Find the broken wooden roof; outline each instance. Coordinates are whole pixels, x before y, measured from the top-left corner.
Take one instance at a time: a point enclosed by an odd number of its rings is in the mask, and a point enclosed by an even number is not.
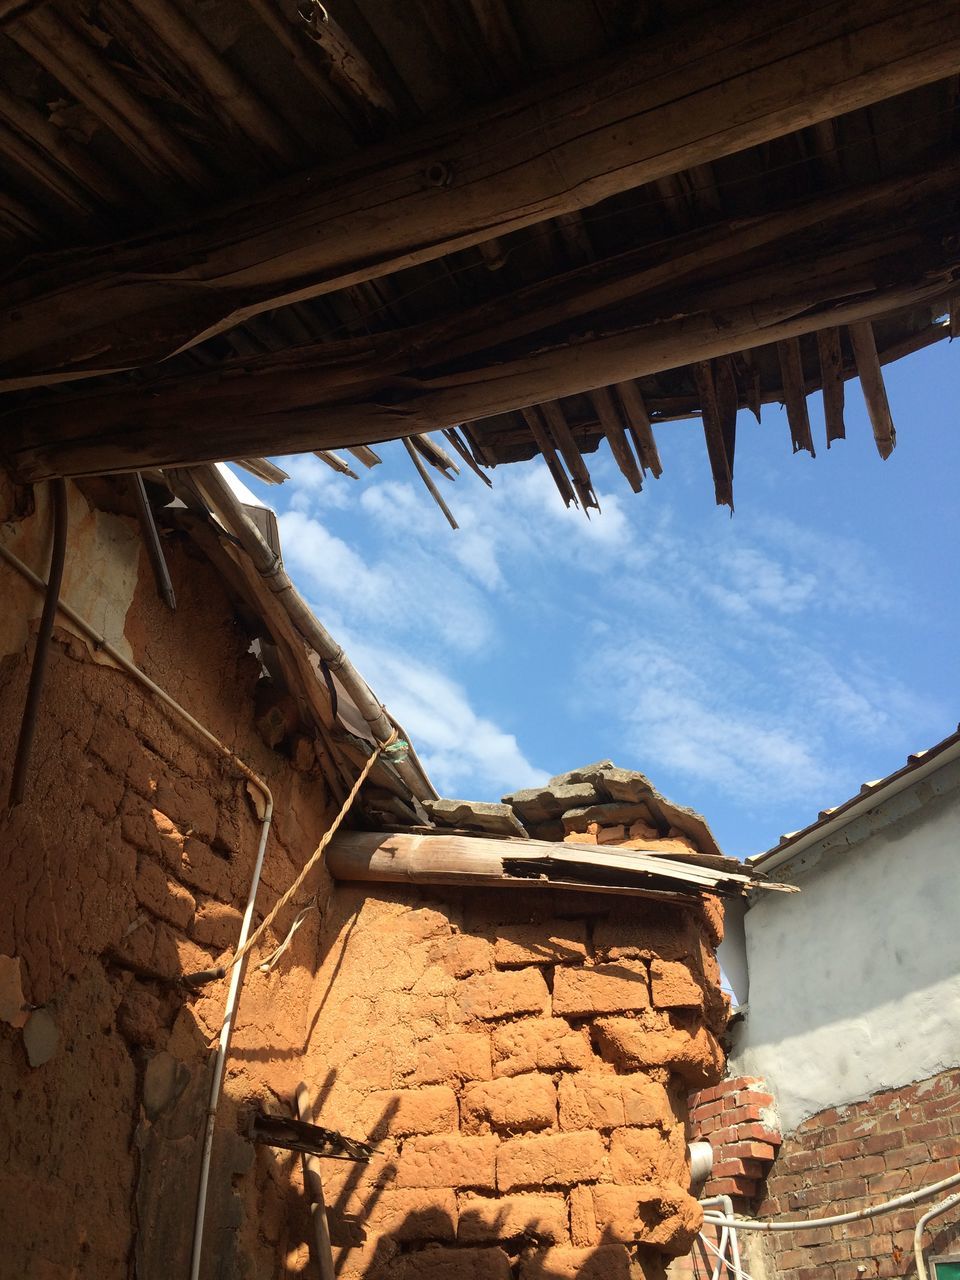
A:
[[[450,447],[481,467],[543,455],[566,502],[596,503],[586,457],[605,438],[632,489],[661,472],[654,430],[664,420],[701,417],[718,501],[732,505],[736,410],[783,401],[794,450],[815,451],[805,396],[823,388],[828,443],[842,436],[844,381],[859,373],[881,455],[895,444],[880,366],[957,331],[960,15],[951,0],[728,4],[683,0],[636,3],[391,0],[129,0],[0,0],[0,235],[6,267],[0,277],[2,453],[22,480],[242,458],[344,448],[406,438],[413,458],[449,468],[426,433],[444,430]]]
[[[608,759],[556,776],[543,785],[506,795],[500,804],[443,799],[423,802],[429,824],[382,822],[387,830],[342,832],[329,847],[327,865],[335,878],[443,885],[481,885],[500,888],[558,888],[659,899],[676,899],[707,893],[738,897],[753,889],[786,889],[735,859],[723,856],[704,817],[663,797],[643,773],[619,768]]]

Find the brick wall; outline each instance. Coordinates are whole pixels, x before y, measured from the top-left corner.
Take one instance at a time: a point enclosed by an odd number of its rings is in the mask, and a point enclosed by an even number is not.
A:
[[[844,1212],[887,1199],[960,1172],[960,1069],[954,1069],[920,1082],[876,1094],[863,1101],[817,1113],[786,1137],[766,1182],[766,1194],[757,1208],[761,1216],[816,1216]],[[913,1229],[924,1208],[918,1206],[873,1219],[764,1241],[768,1272],[784,1280],[867,1280],[914,1275]],[[929,1252],[956,1252],[960,1239],[960,1213],[956,1210],[933,1222],[925,1242]]]
[[[109,1280],[135,1271],[140,1280],[186,1274],[211,1041],[222,1017],[225,983],[188,998],[175,984],[178,974],[209,966],[234,945],[260,829],[243,782],[126,675],[96,661],[88,648],[58,627],[53,645],[25,802],[12,814],[0,813],[0,954],[18,958],[26,1000],[44,1009],[58,1031],[56,1050],[44,1065],[29,1066],[20,1029],[0,1020],[0,1232],[3,1275]],[[253,727],[258,667],[218,576],[190,542],[173,537],[166,548],[180,608],[172,614],[159,603],[143,556],[126,634],[135,660],[267,779],[278,801],[263,874],[264,909],[286,887],[326,826],[328,800],[323,780],[266,748]],[[282,1198],[293,1162],[252,1153],[235,1134],[235,1105],[252,1093],[293,1089],[318,931],[314,919],[297,936],[292,953],[271,976],[248,972],[215,1152],[211,1230],[224,1274],[274,1275]],[[109,607],[111,549],[123,538],[140,542],[133,520],[80,511],[73,488],[70,562],[75,575],[83,561],[103,577],[89,595]],[[4,804],[28,673],[27,649],[20,647],[0,659],[0,796]],[[19,590],[8,567],[0,565],[5,601]]]
[[[376,1135],[380,1150],[369,1167],[331,1164],[325,1172],[338,1269],[343,1277],[592,1277],[657,1277],[671,1255],[688,1251],[702,1217],[688,1190],[686,1094],[717,1079],[722,1070],[713,975],[718,911],[553,891],[447,891],[437,894],[366,885],[337,887],[324,922],[323,963],[311,1012],[307,1068],[320,1122],[355,1136]],[[289,1264],[306,1265],[305,1243]]]
[[[714,1150],[714,1162],[711,1175],[703,1190],[703,1197],[730,1195],[734,1200],[736,1210],[748,1208],[762,1193],[764,1181],[782,1140],[772,1096],[761,1078],[740,1076],[726,1080],[690,1096],[691,1129],[696,1137],[709,1141]]]

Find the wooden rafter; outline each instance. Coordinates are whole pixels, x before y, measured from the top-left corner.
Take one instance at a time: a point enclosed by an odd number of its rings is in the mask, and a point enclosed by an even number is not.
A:
[[[874,332],[871,324],[866,321],[850,325],[849,332],[859,377],[863,391],[878,452],[883,459],[889,458],[896,444],[896,432],[889,405],[877,351]]]
[[[53,267],[32,271],[2,297],[0,314],[19,313],[18,324],[3,324],[0,358],[15,377],[44,383],[155,361],[257,313],[437,257],[775,137],[954,72],[960,56],[960,10],[948,0],[865,0],[855,8],[838,0],[819,0],[798,12],[791,0],[775,0],[762,8],[742,0],[711,23],[701,18],[598,67],[586,66],[445,127],[428,130],[336,170],[315,172],[178,228],[141,236],[130,244],[64,253]],[[88,103],[147,166],[184,177],[200,190],[207,176],[192,153],[115,76],[105,85],[103,63],[95,63],[100,82],[77,70],[89,50],[73,29],[40,10],[9,26],[16,39],[26,38],[32,54]],[[70,43],[69,64],[56,39]]]
[[[641,271],[634,256],[586,268],[445,320],[391,334],[313,346],[245,360],[220,368],[137,386],[50,398],[4,416],[6,453],[23,478],[102,471],[359,444],[419,434],[688,364],[942,298],[953,290],[960,250],[951,231],[960,171],[952,164],[922,179],[882,185],[883,200],[816,201],[804,216],[817,219],[808,236],[790,235],[786,254],[763,221],[738,231],[721,228],[687,242],[692,251]],[[593,312],[596,299],[622,298],[625,289],[631,306]],[[169,424],[181,420],[196,424],[189,436],[171,434]],[[574,341],[552,339],[559,321]],[[642,279],[655,281],[648,295],[637,289]],[[707,259],[710,272],[697,271]]]

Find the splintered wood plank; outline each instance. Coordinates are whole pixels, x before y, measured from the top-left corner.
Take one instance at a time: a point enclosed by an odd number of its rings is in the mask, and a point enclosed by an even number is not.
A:
[[[713,477],[717,505],[725,505],[734,510],[733,491],[733,455],[727,453],[728,445],[734,438],[728,421],[729,407],[726,398],[722,407],[711,361],[695,362],[692,367],[699,400],[707,451]],[[736,411],[734,406],[734,424]]]
[[[410,437],[411,442],[424,459],[449,481],[453,481],[460,470],[448,453],[425,433]]]
[[[601,428],[619,468],[636,494],[642,490],[642,475],[632,451],[622,423],[619,410],[608,387],[601,387],[591,392],[590,397],[598,416]]]
[[[330,450],[318,449],[313,451],[315,455],[329,467],[338,473],[353,479],[358,479],[358,475],[340,458]]]
[[[815,457],[815,452],[806,400],[806,393],[799,338],[789,338],[776,343],[782,378],[784,399],[794,452],[805,450]]]
[[[648,411],[639,387],[634,381],[630,380],[616,384],[615,389],[620,399],[632,438],[642,467],[657,479],[662,473],[662,466]]]
[[[461,457],[471,471],[488,487],[492,487],[492,480],[480,467],[473,456],[467,444],[455,427],[447,427],[442,429],[442,433]]]
[[[848,326],[858,374],[865,399],[878,452],[883,459],[889,458],[896,444],[896,432],[889,406],[886,390],[879,361],[873,329],[868,320]]]
[[[928,172],[842,193],[744,226],[711,228],[653,265],[641,266],[633,253],[537,284],[449,317],[390,333],[307,345],[150,380],[148,396],[140,384],[92,385],[19,403],[2,416],[6,459],[21,481],[178,465],[241,456],[275,455],[385,441],[469,422],[738,351],[928,303],[942,310],[960,269],[960,246],[953,232],[960,189],[960,162],[953,160]],[[587,330],[574,346],[548,340],[549,330],[578,318]],[[628,299],[631,306],[596,328],[596,310]],[[468,433],[470,447],[483,465],[494,462]],[[899,255],[895,280],[888,269],[892,254]],[[171,430],[171,424],[189,422],[192,430]],[[712,263],[708,281],[700,269]]]
[[[817,339],[826,430],[826,440],[828,450],[834,440],[845,438],[844,408],[845,396],[842,355],[839,331],[836,327],[817,331]]]
[[[378,454],[372,449],[364,445],[357,445],[348,448],[348,452],[365,467],[369,469],[381,464],[382,460]]]
[[[577,445],[562,406],[557,401],[545,401],[539,406],[552,437],[555,442],[568,469],[584,512],[590,509],[600,510],[589,471]]]
[[[556,448],[544,421],[541,416],[539,406],[531,406],[521,410],[522,416],[535,440],[565,505],[569,507],[571,503],[577,504],[576,494],[557,454]]]
[[[960,294],[955,294],[949,299],[948,308],[948,313],[949,335],[951,340],[960,337]]]
[[[403,443],[423,483],[433,498],[453,530],[457,530],[459,526],[453,515],[428,472],[417,450],[409,438],[403,437]]]
[[[822,0],[812,9],[787,0],[741,1],[717,7],[596,65],[588,62],[454,120],[412,132],[374,153],[307,174],[175,226],[142,235],[121,247],[84,246],[57,254],[57,264],[29,272],[29,290],[19,298],[23,322],[2,327],[0,358],[12,376],[48,382],[157,361],[258,313],[431,260],[772,139],[955,73],[960,57],[960,8],[954,0]],[[70,28],[40,6],[5,29],[19,41],[27,33],[30,53],[89,106],[148,167],[201,187],[212,180],[190,150]]]

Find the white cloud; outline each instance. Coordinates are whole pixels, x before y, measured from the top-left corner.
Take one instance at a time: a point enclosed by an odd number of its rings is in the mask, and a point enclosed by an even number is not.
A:
[[[486,797],[540,781],[546,776],[517,735],[496,722],[491,684],[526,661],[524,707],[548,703],[549,748],[559,769],[597,752],[578,747],[578,725],[606,744],[601,749],[680,792],[698,788],[755,814],[786,803],[821,806],[837,801],[835,777],[866,749],[895,736],[898,726],[934,718],[904,683],[884,671],[875,646],[859,658],[836,639],[843,626],[862,634],[909,605],[892,589],[884,563],[854,538],[819,534],[796,522],[755,510],[726,522],[700,507],[689,521],[657,501],[626,495],[606,456],[589,459],[604,511],[599,517],[564,508],[543,463],[495,469],[490,492],[466,472],[454,486],[438,480],[462,528],[453,534],[418,481],[384,467],[363,477],[360,487],[331,473],[316,459],[291,460],[280,531],[289,570],[396,716],[404,722],[441,791]],[[531,740],[546,741],[540,724],[529,721]],[[344,493],[353,506],[350,526],[343,525]],[[349,542],[332,531],[349,527]]]

